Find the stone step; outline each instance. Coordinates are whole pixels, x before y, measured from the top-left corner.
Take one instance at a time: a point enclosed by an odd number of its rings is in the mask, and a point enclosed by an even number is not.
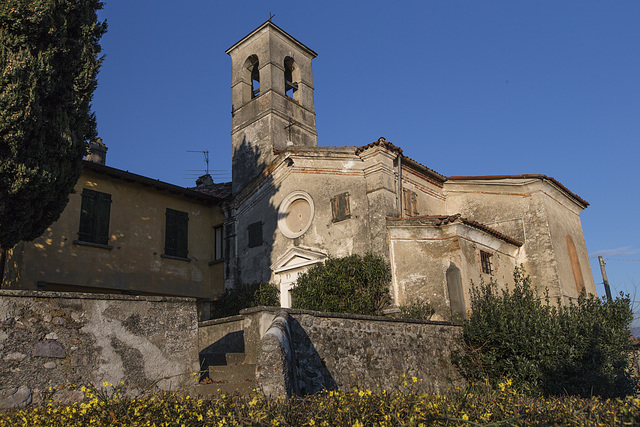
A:
[[[224,365],[227,363],[226,360],[226,354],[224,353],[203,353],[202,356],[204,360],[203,361],[203,365],[205,368],[209,366],[216,365]]]
[[[255,376],[256,364],[240,364],[238,365],[209,366],[209,377],[212,381],[219,382],[236,382],[255,381]]]
[[[255,388],[255,381],[248,381],[244,382],[219,383],[207,384],[200,384],[193,386],[186,390],[186,394],[192,397],[200,397],[205,398],[218,396],[222,394],[237,394],[244,396],[254,395],[256,393]]]
[[[227,365],[236,365],[244,363],[245,357],[245,353],[226,353],[225,356]]]

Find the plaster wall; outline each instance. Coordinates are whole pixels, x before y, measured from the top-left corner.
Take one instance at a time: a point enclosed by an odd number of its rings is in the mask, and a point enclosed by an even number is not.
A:
[[[146,390],[175,390],[194,381],[192,374],[199,370],[197,348],[198,327],[195,300],[190,298],[160,297],[140,297],[51,292],[0,291],[0,396],[11,395],[11,390],[22,389],[24,400],[13,404],[20,406],[29,402],[40,403],[49,387],[59,388],[61,394],[76,400],[81,399],[71,386],[94,385],[100,389],[105,381],[118,386],[122,380],[124,394],[134,396]],[[0,406],[6,403],[0,397]]]
[[[556,190],[550,186],[544,192],[548,195],[544,199],[546,210],[549,216],[549,224],[555,256],[558,264],[558,271],[561,290],[560,294],[564,297],[578,297],[582,283],[586,292],[596,294],[596,290],[580,219],[579,213]],[[577,262],[572,263],[567,235],[573,243],[577,257]]]
[[[3,286],[8,289],[36,289],[39,281],[56,286],[55,290],[77,290],[109,292],[137,291],[145,293],[210,298],[223,290],[223,263],[208,264],[214,259],[213,227],[222,224],[223,216],[220,208],[137,184],[107,177],[85,169],[75,188],[75,192],[69,196],[69,203],[58,220],[39,238],[32,242],[20,243],[8,253],[7,272]],[[110,194],[112,202],[110,211],[109,242],[111,249],[77,244],[82,192],[85,188]],[[188,233],[189,261],[160,257],[164,252],[166,217],[165,213],[167,208],[187,212],[189,216]]]
[[[442,184],[438,184],[433,180],[429,179],[423,174],[416,170],[405,165],[402,170],[402,175],[403,181],[402,186],[403,190],[409,190],[417,193],[417,215],[441,215],[445,213],[445,197],[443,194]],[[400,216],[406,216],[404,212]]]
[[[448,214],[460,213],[464,217],[475,220],[524,243],[517,256],[516,262],[523,265],[541,293],[547,287],[552,295],[560,292],[559,269],[549,223],[551,219],[545,202],[546,196],[542,190],[543,182],[539,179],[503,179],[501,180],[450,180],[445,182],[444,189],[447,200],[446,205]]]
[[[464,305],[468,310],[470,306],[469,291],[472,283],[488,282],[492,279],[503,285],[513,284],[512,274],[515,263],[517,248],[483,232],[459,223],[437,226],[426,224],[420,224],[420,220],[396,220],[387,222],[392,261],[392,286],[395,300],[400,305],[405,305],[420,299],[426,299],[435,310],[434,320],[451,320],[452,316],[449,284],[447,280],[447,272],[452,266],[459,269],[463,290]],[[482,272],[480,258],[480,250],[491,253],[492,271],[491,275]]]
[[[367,183],[364,178],[361,159],[352,154],[354,150],[343,150],[319,159],[323,151],[319,150],[315,158],[293,152],[287,154],[293,163],[289,167],[286,162],[280,163],[269,177],[261,182],[260,186],[250,195],[239,201],[236,212],[237,228],[238,273],[241,280],[246,283],[271,280],[278,283],[278,277],[271,275],[271,266],[290,248],[297,247],[327,256],[341,257],[356,253],[363,254],[372,250],[371,228],[369,224],[369,202],[367,192]],[[313,201],[314,208],[311,223],[307,231],[299,237],[293,238],[286,237],[278,227],[277,218],[281,203],[290,193],[301,190],[308,194]],[[345,220],[337,222],[332,222],[331,198],[348,191],[351,217]],[[264,243],[258,247],[248,248],[248,226],[256,222],[262,222]],[[382,234],[381,239],[387,238]]]

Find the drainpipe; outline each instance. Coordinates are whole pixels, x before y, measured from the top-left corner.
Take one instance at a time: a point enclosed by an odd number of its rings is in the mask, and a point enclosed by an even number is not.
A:
[[[397,202],[398,208],[398,218],[403,218],[403,198],[402,175],[402,154],[398,153],[397,159],[398,167],[398,204]]]

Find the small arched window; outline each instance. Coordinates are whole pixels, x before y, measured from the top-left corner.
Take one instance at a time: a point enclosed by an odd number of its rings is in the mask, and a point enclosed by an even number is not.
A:
[[[284,60],[284,77],[285,81],[284,83],[286,96],[293,98],[293,94],[297,91],[298,87],[296,72],[296,68],[294,60],[290,57],[286,57]]]
[[[251,83],[251,94],[250,98],[252,99],[260,95],[260,86],[259,63],[257,55],[252,55],[245,61],[245,67],[247,71],[248,76],[247,76]]]

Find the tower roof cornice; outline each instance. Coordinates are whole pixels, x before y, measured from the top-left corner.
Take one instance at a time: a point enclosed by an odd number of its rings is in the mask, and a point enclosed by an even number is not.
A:
[[[224,52],[228,54],[238,46],[242,44],[247,40],[251,38],[265,28],[272,29],[280,34],[284,37],[288,39],[299,47],[313,58],[317,57],[317,53],[296,39],[285,31],[269,20],[268,20],[233,45]]]

